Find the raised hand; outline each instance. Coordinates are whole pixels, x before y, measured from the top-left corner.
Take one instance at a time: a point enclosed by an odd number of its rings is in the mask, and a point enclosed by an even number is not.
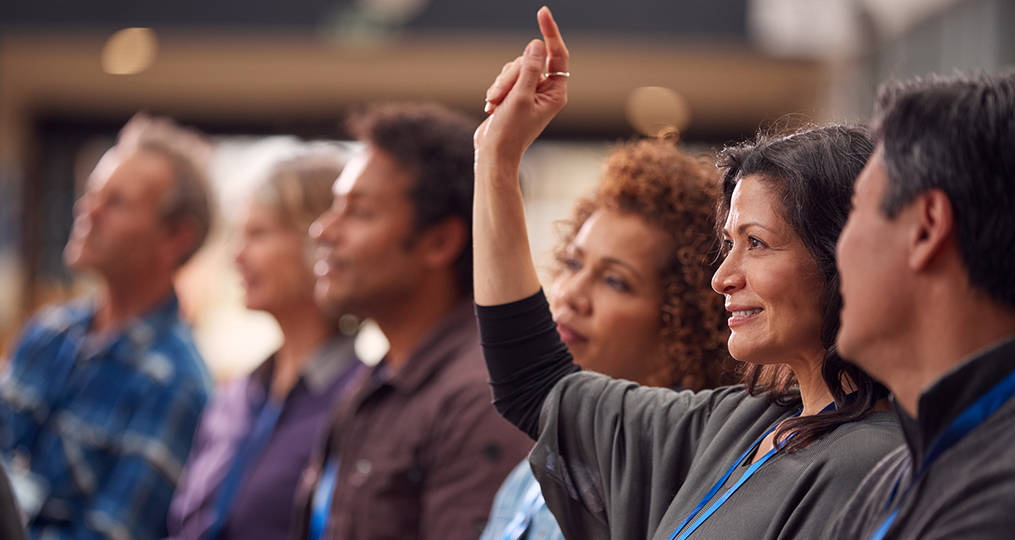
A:
[[[476,132],[477,159],[482,154],[493,153],[487,157],[519,160],[526,149],[567,102],[567,77],[569,57],[567,48],[549,9],[544,7],[538,11],[537,18],[544,41],[534,40],[528,44],[523,55],[507,64],[486,93],[487,112],[491,114]]]
[[[476,182],[473,219],[474,289],[475,301],[481,305],[501,304],[521,299],[536,293],[540,286],[530,254],[522,199],[518,179],[518,171],[523,153],[567,102],[567,78],[568,52],[549,10],[544,6],[537,15],[544,41],[534,40],[528,44],[523,55],[506,65],[486,94],[487,110],[491,114],[479,127],[475,136],[476,158]]]

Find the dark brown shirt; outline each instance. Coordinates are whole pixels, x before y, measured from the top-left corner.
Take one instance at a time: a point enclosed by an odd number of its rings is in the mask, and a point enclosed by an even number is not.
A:
[[[324,538],[331,540],[428,539],[478,539],[489,513],[496,490],[517,462],[524,458],[532,443],[528,437],[500,417],[493,407],[471,302],[464,302],[435,327],[398,372],[390,373],[382,363],[349,388],[360,387],[349,399],[340,399],[328,434],[305,473],[297,491],[294,539],[307,538],[312,498],[328,456],[339,459],[340,467]]]

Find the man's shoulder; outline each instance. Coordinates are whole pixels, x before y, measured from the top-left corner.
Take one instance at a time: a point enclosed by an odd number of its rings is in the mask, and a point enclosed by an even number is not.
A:
[[[1013,486],[1015,493],[1015,398],[1011,398],[979,427],[975,429],[941,458],[942,464],[949,463],[961,470],[960,476],[970,482],[975,482],[977,478],[991,477],[993,481],[1005,481]]]
[[[489,390],[488,376],[481,348],[478,339],[473,343],[464,343],[453,352],[449,354],[449,358],[434,369],[430,385],[441,388],[445,392],[453,392],[470,388],[481,388],[487,391]]]
[[[189,326],[175,316],[154,334],[150,344],[140,357],[137,366],[137,371],[159,386],[184,386],[201,388],[204,394],[209,393],[211,380],[203,359],[195,343]]]
[[[47,304],[37,310],[29,320],[25,323],[21,333],[21,339],[23,340],[44,335],[55,335],[66,331],[74,324],[80,322],[91,315],[93,309],[91,299],[81,298],[58,304]]]

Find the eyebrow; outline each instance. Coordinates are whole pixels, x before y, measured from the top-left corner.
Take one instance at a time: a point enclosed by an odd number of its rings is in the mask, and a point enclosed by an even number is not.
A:
[[[748,222],[739,225],[736,230],[738,234],[744,234],[747,229],[751,227],[757,227],[773,233],[776,233],[772,229],[764,225],[759,222]],[[724,235],[728,236],[730,235],[728,229],[724,227],[722,231]]]
[[[626,268],[638,278],[643,280],[643,277],[638,269],[622,260],[612,257],[603,257],[602,262],[611,265],[620,266]],[[567,247],[577,255],[585,256],[584,250],[580,247],[572,243]]]
[[[643,277],[640,271],[633,266],[621,260],[611,257],[607,257],[602,259],[605,263],[618,266],[621,266],[628,269],[631,272],[638,278],[640,279]]]

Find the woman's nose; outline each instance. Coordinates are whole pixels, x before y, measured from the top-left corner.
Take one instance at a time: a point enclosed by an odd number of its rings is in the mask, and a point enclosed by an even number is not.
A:
[[[592,303],[588,293],[587,281],[581,274],[577,274],[564,279],[556,289],[556,297],[570,309],[580,315],[588,315],[592,310]]]
[[[711,284],[714,291],[721,294],[728,294],[743,287],[744,285],[744,275],[740,263],[739,256],[734,253],[730,253],[724,260],[713,276]]]

